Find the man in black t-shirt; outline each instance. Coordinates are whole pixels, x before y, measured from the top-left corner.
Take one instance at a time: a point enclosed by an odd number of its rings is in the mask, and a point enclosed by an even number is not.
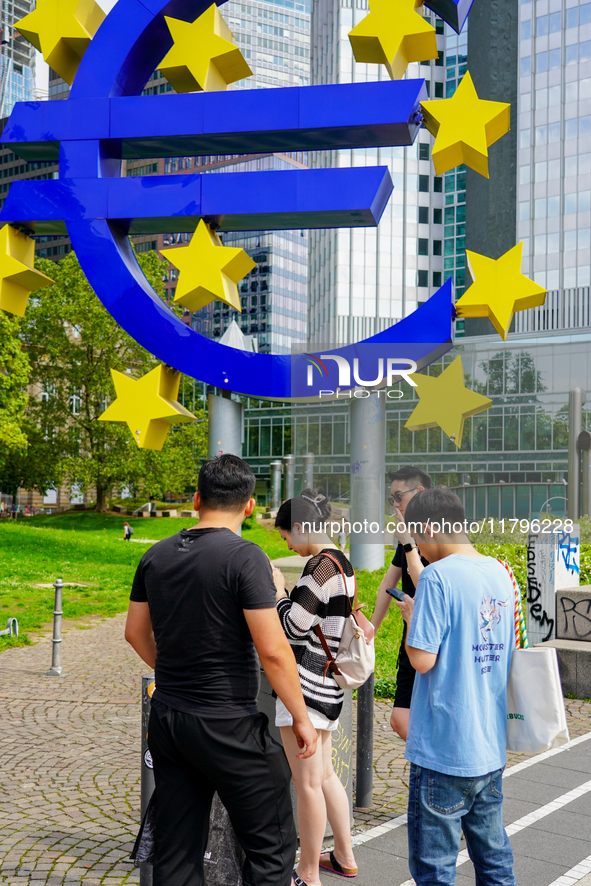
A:
[[[396,588],[400,582],[404,593],[414,598],[417,583],[423,568],[428,565],[428,561],[421,557],[415,542],[410,534],[396,530],[398,543],[392,562],[380,585],[372,618],[372,623],[377,631],[387,613],[393,598],[386,593],[386,588]],[[406,623],[404,623],[403,632],[399,653],[396,689],[393,709],[390,722],[393,729],[404,741],[407,737],[411,698],[414,684],[415,672],[407,656],[405,643],[406,635]],[[430,476],[422,469],[412,466],[407,466],[388,474],[392,490],[389,503],[393,510],[392,522],[403,523],[407,504],[418,492],[431,487],[432,483]]]
[[[304,758],[315,754],[317,735],[307,713],[295,660],[277,615],[272,567],[260,548],[236,535],[244,519],[253,513],[255,478],[247,463],[227,453],[205,464],[200,471],[194,507],[201,513],[198,525],[157,543],[143,556],[133,581],[125,637],[140,656],[155,672],[156,688],[152,698],[148,741],[153,760],[158,805],[153,886],[202,886],[203,859],[207,843],[210,808],[215,791],[219,794],[246,855],[243,871],[243,886],[289,886],[295,857],[296,839],[290,795],[290,771],[282,748],[269,736],[267,717],[258,711],[259,667],[257,655],[274,690],[293,716],[293,730]]]

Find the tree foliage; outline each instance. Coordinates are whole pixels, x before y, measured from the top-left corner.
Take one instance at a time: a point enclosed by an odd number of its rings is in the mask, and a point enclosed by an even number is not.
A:
[[[28,359],[22,348],[18,337],[19,323],[18,319],[0,310],[0,475],[7,459],[13,455],[25,452],[27,445],[27,438],[22,429],[22,422],[28,398],[27,392],[30,370]]]
[[[29,476],[24,486],[58,485],[64,478],[84,490],[96,489],[97,509],[105,510],[108,493],[130,484],[137,493],[159,496],[165,492],[180,492],[193,483],[197,459],[206,452],[206,427],[202,413],[196,416],[200,421],[172,430],[161,454],[138,449],[126,425],[97,421],[115,395],[110,372],[111,368],[140,377],[156,366],[157,360],[122,330],[96,297],[85,277],[75,255],[71,253],[57,265],[43,259],[37,260],[37,267],[54,280],[56,284],[39,291],[31,301],[21,327],[21,340],[31,363],[31,378],[36,394],[29,401],[28,419],[37,430],[34,450],[51,456],[43,461],[45,478]],[[146,276],[156,291],[162,294],[162,263],[154,252],[138,258]]]

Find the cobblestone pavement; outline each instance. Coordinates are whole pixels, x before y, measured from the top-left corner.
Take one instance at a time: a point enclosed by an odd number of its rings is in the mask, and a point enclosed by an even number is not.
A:
[[[52,661],[49,637],[42,637],[35,646],[5,650],[0,656],[0,858],[0,885],[84,883],[88,886],[120,886],[139,883],[139,876],[128,859],[138,825],[140,757],[139,753],[141,675],[147,670],[123,640],[124,615],[86,626],[68,626],[64,632],[63,653],[64,675],[61,679],[42,676]],[[375,707],[374,808],[355,812],[356,830],[366,830],[406,810],[407,766],[403,756],[403,743],[394,736],[389,726],[391,703],[378,701]],[[567,701],[572,738],[590,730],[591,705],[578,701]]]

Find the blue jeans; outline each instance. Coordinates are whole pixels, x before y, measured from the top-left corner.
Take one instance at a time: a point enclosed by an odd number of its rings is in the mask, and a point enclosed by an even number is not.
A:
[[[409,866],[417,886],[453,886],[456,881],[456,864],[463,829],[468,851],[476,872],[476,886],[515,886],[512,849],[502,822],[502,770],[472,778],[463,778],[444,774],[411,764],[408,815]]]

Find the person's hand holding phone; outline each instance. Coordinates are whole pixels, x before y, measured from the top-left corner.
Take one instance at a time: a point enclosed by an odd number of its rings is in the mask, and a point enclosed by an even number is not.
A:
[[[407,624],[410,624],[414,607],[414,599],[406,594],[401,590],[396,588],[387,588],[386,591],[395,601],[401,613],[404,620]]]

